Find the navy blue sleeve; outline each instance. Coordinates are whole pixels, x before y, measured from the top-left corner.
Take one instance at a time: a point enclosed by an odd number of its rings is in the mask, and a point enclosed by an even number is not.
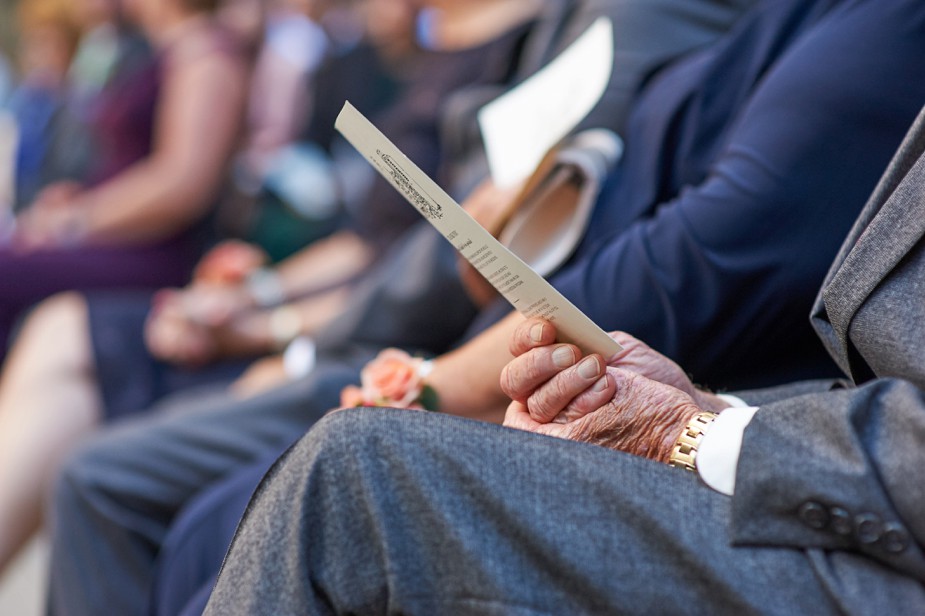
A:
[[[677,360],[696,377],[713,385],[758,386],[793,378],[814,376],[808,361],[817,361],[822,350],[807,319],[817,289],[849,228],[925,99],[925,9],[920,2],[868,0],[844,2],[795,43],[763,78],[737,118],[726,147],[701,184],[683,189],[675,200],[661,204],[655,212],[588,250],[555,277],[552,283],[604,328],[629,331]]]

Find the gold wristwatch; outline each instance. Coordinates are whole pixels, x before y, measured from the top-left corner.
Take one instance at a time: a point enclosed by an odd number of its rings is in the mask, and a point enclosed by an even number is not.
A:
[[[669,461],[669,465],[691,471],[696,471],[696,457],[699,446],[706,431],[718,415],[711,412],[699,412],[689,421],[671,452]]]

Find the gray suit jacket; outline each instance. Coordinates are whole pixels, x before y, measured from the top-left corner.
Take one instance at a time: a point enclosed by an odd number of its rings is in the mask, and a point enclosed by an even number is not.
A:
[[[908,606],[925,604],[925,347],[925,114],[923,110],[858,220],[826,278],[810,318],[831,353],[853,383],[810,387],[810,393],[784,388],[770,396],[747,429],[739,463],[733,507],[732,541],[739,545],[782,546],[807,549],[821,579],[835,597],[840,597],[846,612],[875,613],[889,599],[908,599]]]

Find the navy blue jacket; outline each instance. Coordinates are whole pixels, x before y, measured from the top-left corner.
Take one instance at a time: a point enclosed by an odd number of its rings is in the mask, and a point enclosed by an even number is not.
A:
[[[598,202],[587,237],[572,260],[552,282],[603,328],[627,330],[680,362],[700,382],[719,387],[748,387],[839,373],[809,326],[808,316],[816,292],[845,235],[925,100],[925,3],[920,0],[779,0],[762,3],[718,43],[658,72],[642,92],[627,126],[625,156]]]

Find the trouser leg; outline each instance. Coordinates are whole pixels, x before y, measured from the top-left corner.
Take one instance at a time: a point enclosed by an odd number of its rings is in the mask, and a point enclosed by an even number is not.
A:
[[[833,609],[803,552],[784,549],[731,548],[728,543],[729,499],[701,485],[695,475],[595,446],[573,443],[440,415],[380,410],[341,411],[324,419],[276,464],[255,494],[226,559],[206,614],[393,613],[419,614],[604,613],[828,613]]]
[[[51,510],[52,551],[49,611],[59,614],[118,614],[125,616],[144,613],[148,601],[155,558],[171,521],[186,501],[204,487],[238,467],[285,449],[329,408],[335,405],[341,387],[356,378],[353,368],[324,365],[308,379],[246,401],[236,401],[227,395],[187,403],[180,408],[121,426],[91,441],[68,461],[56,486]]]
[[[160,616],[177,616],[181,614],[202,614],[226,552],[239,522],[255,489],[268,469],[275,460],[271,458],[238,470],[199,493],[183,509],[175,519],[169,530],[157,559],[150,614]]]

